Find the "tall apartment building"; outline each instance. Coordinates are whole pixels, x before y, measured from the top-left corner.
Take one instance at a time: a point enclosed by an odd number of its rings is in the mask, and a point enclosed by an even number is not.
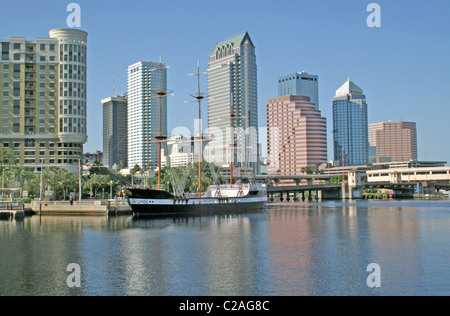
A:
[[[268,169],[269,174],[284,175],[295,175],[302,174],[302,168],[309,167],[313,168],[321,165],[327,163],[327,125],[326,118],[322,117],[320,111],[316,109],[316,105],[310,102],[310,98],[303,96],[286,96],[267,100],[268,151],[270,163]]]
[[[249,34],[246,33],[216,44],[209,57],[208,80],[208,135],[215,140],[211,141],[205,151],[208,161],[222,165],[229,165],[232,159],[236,166],[245,167],[251,167],[258,171],[259,166],[258,151],[258,109],[257,86],[257,70],[255,48]],[[236,140],[235,150],[231,149]],[[231,156],[234,151],[234,157]]]
[[[21,37],[12,37],[8,40],[0,40],[1,51],[0,66],[0,103],[2,107],[0,126],[0,146],[4,148],[11,148],[16,152],[18,164],[39,169],[42,161],[47,166],[56,166],[63,167],[72,172],[78,172],[78,165],[83,153],[83,146],[87,140],[87,32],[75,29],[54,29],[49,32],[49,38],[39,38],[35,41],[28,41]]]
[[[301,72],[297,73],[294,73],[280,77],[278,79],[278,95],[279,97],[291,95],[306,96],[310,98],[310,102],[314,104],[317,110],[319,110],[319,89],[318,76],[316,75],[309,74],[305,72]]]
[[[103,165],[111,168],[115,165],[119,165],[121,161],[124,161],[126,167],[128,158],[127,153],[127,128],[128,124],[127,119],[127,96],[115,96],[102,100],[103,108]]]
[[[167,69],[165,65],[158,63],[141,61],[128,67],[128,165],[131,169],[136,165],[143,167],[148,166],[153,170],[158,169],[158,144],[154,143],[149,144],[148,141],[155,141],[157,136],[159,136],[160,118],[161,117],[162,136],[167,136],[167,98],[162,96],[162,110],[160,114],[160,99],[158,96],[159,91],[167,92]],[[163,149],[167,148],[164,143]]]
[[[414,160],[414,161],[418,160],[418,155],[417,134],[416,123],[412,122],[379,122],[381,123],[370,124],[370,128],[369,132],[370,138],[370,146],[376,148],[376,163],[391,162],[404,162]]]
[[[333,121],[334,143],[334,163],[341,166],[364,165],[368,164],[369,160],[368,110],[365,96],[362,89],[349,80],[337,90],[333,103]]]

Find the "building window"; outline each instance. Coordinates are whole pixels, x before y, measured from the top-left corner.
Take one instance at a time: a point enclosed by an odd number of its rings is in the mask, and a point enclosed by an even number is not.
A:
[[[35,139],[25,139],[25,148],[33,148],[35,147],[35,143],[36,143]]]

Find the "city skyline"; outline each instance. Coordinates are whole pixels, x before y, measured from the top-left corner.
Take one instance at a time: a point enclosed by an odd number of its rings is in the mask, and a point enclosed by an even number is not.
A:
[[[367,4],[359,1],[349,1],[344,4],[327,1],[321,4],[302,2],[295,3],[282,1],[276,9],[269,8],[270,2],[245,2],[243,11],[235,13],[239,22],[232,26],[219,26],[212,21],[232,14],[232,8],[224,8],[217,12],[209,8],[205,1],[196,1],[189,5],[175,1],[176,7],[168,10],[169,4],[135,4],[140,10],[133,9],[133,2],[111,4],[100,0],[94,4],[86,1],[78,1],[82,9],[82,29],[90,34],[88,97],[88,142],[84,148],[86,152],[102,148],[101,128],[92,118],[101,115],[101,99],[111,95],[113,88],[113,74],[116,73],[116,91],[120,94],[126,91],[126,67],[137,60],[156,60],[161,56],[171,67],[168,77],[168,86],[174,90],[175,96],[169,100],[169,131],[178,126],[185,126],[193,130],[196,114],[183,103],[196,88],[196,83],[187,75],[195,69],[196,60],[200,59],[201,70],[205,71],[210,47],[219,40],[248,31],[258,51],[258,91],[259,125],[265,126],[264,108],[266,100],[277,95],[277,78],[284,74],[302,70],[319,75],[321,84],[319,93],[322,113],[330,122],[332,98],[336,87],[349,76],[365,88],[369,105],[369,123],[392,120],[415,121],[421,127],[418,136],[420,151],[419,159],[450,161],[450,149],[445,146],[436,146],[436,135],[448,135],[448,126],[443,119],[444,115],[434,115],[447,109],[448,102],[440,91],[445,91],[448,80],[445,76],[445,57],[449,50],[449,44],[444,41],[438,42],[427,36],[432,32],[450,29],[443,15],[450,8],[449,4],[434,5],[402,1],[391,3],[381,2],[383,23],[380,29],[371,29],[365,24],[368,14],[366,10]],[[14,18],[6,16],[0,38],[8,39],[12,36],[24,36],[28,41],[40,37],[49,29],[65,27],[67,3],[52,1],[45,4],[28,1],[4,4],[4,12],[14,12],[20,7],[24,15]],[[161,12],[147,28],[140,23],[110,25],[105,19],[123,18],[127,21],[139,21],[138,17],[146,12],[142,7]],[[281,17],[274,17],[272,23],[266,23],[262,13],[269,12],[274,16],[284,10],[291,16],[298,14],[300,7],[303,13],[290,30],[278,25]],[[166,31],[147,40],[143,34],[158,23],[162,23]],[[344,34],[361,44],[350,51],[339,33]],[[191,18],[197,8],[202,8],[205,14],[199,22]],[[298,40],[311,46],[298,53],[294,42]],[[292,46],[282,51],[278,46],[288,37]],[[413,93],[418,86],[425,90],[436,92],[420,95]],[[116,45],[116,38],[125,38],[125,45]],[[423,112],[423,105],[433,107],[435,111]],[[422,71],[425,71],[431,80],[423,80]],[[329,160],[332,160],[332,146],[329,141]],[[340,23],[332,23],[338,15],[342,19]],[[35,25],[32,29],[28,27],[31,19]],[[328,127],[328,140],[333,137]],[[179,25],[186,25],[185,29],[180,30]],[[187,47],[182,52],[179,47]],[[331,54],[329,47],[335,48]],[[423,20],[424,12],[428,18]],[[407,8],[409,14],[403,14]]]

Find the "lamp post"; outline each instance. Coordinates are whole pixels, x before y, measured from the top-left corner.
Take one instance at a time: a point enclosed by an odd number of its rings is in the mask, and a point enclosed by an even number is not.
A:
[[[44,161],[42,158],[41,162],[41,166],[40,181],[40,201],[42,201],[43,195],[43,175]]]
[[[112,189],[113,182],[111,179],[110,184],[110,199],[114,198],[113,197],[112,194],[113,196]]]

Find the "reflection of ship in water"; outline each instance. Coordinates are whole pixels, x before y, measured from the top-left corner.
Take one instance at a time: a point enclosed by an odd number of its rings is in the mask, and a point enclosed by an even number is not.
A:
[[[150,189],[142,189],[131,187],[127,187],[124,192],[135,215],[166,215],[189,214],[196,214],[200,215],[228,213],[233,212],[245,212],[253,210],[263,209],[267,201],[266,185],[256,184],[233,184],[233,162],[234,154],[230,164],[230,185],[214,185],[210,186],[205,194],[202,194],[202,146],[199,146],[198,177],[198,197],[187,197],[184,193],[175,195],[161,189],[161,144],[168,142],[167,137],[162,134],[161,123],[161,117],[160,122],[159,134],[153,137],[157,140],[148,143],[157,143],[159,147],[158,158],[158,185],[156,190]],[[206,98],[200,91],[200,68],[198,64],[198,72],[195,74],[198,78],[198,92],[194,97],[198,103],[199,109],[199,138],[194,142],[204,142],[205,140],[202,135],[201,130],[201,102]],[[164,90],[161,85],[156,94],[160,101],[160,109],[159,113],[162,113],[162,99],[168,96],[168,91]],[[230,116],[232,128],[236,117],[234,114],[234,107],[232,103],[230,106],[231,110]],[[236,146],[236,140],[231,146],[232,153]],[[160,66],[158,69],[161,73],[164,68],[160,62]]]

